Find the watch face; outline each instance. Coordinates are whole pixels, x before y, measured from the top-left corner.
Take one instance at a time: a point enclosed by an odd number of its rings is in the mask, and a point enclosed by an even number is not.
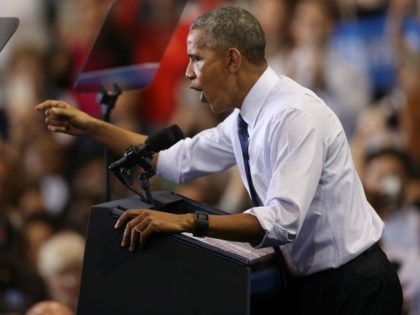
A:
[[[199,236],[201,237],[206,235],[207,233],[209,223],[208,222],[208,214],[204,213],[196,212],[195,217],[196,220],[195,225],[195,230],[193,234],[195,236]]]

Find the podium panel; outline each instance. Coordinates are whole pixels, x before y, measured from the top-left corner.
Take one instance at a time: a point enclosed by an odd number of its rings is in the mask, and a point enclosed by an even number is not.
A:
[[[276,269],[270,256],[253,259],[215,246],[184,234],[162,235],[152,236],[144,249],[137,248],[134,252],[129,252],[127,248],[120,247],[123,231],[113,229],[116,219],[113,215],[113,208],[151,208],[152,206],[134,197],[109,202],[91,207],[89,219],[77,315],[96,314],[163,314],[167,315],[234,314],[256,314],[254,302],[262,301],[263,307],[270,307],[269,297],[273,299],[281,293]],[[198,209],[213,214],[224,214],[221,211],[168,192],[154,194],[155,202],[162,211],[179,212],[191,212]]]

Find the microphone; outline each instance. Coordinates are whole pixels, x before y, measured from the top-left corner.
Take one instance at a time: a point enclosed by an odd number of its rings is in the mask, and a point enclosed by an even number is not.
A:
[[[116,168],[121,167],[129,168],[135,165],[140,163],[141,159],[145,157],[152,158],[153,153],[169,148],[180,140],[184,138],[184,134],[178,125],[175,124],[170,127],[164,128],[149,136],[145,142],[137,146],[131,146],[124,154],[120,159],[112,163],[108,168],[111,171],[115,170]]]

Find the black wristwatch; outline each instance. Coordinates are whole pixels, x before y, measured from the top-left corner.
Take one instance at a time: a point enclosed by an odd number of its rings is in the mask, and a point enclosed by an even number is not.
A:
[[[207,233],[209,225],[208,218],[208,214],[203,212],[198,211],[196,212],[195,213],[195,229],[193,233],[193,236],[199,237],[203,237],[207,235]]]

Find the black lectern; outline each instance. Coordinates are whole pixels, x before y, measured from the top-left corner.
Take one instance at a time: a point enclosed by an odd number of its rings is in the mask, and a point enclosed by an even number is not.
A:
[[[279,285],[279,274],[274,262],[273,255],[269,250],[261,252],[241,243],[221,241],[207,238],[199,239],[186,234],[158,235],[151,238],[145,248],[132,252],[120,247],[122,236],[122,230],[115,230],[115,209],[130,208],[152,208],[149,204],[144,203],[137,196],[92,206],[90,212],[77,315],[106,314],[137,314],[194,315],[207,314],[211,315],[260,314],[274,306],[279,307],[280,296],[283,292]],[[153,197],[156,207],[163,211],[178,213],[192,212],[199,209],[212,214],[223,214],[222,211],[169,192],[154,192]]]

